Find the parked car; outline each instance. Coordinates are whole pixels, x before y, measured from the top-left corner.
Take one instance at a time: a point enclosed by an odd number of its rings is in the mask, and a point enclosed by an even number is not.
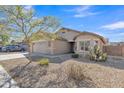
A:
[[[6,47],[4,45],[1,49],[1,52],[5,52],[6,51]]]
[[[3,47],[2,48],[3,53],[4,52],[8,52],[21,51],[25,51],[25,48],[21,47],[23,46],[15,45],[8,45]]]
[[[24,48],[25,51],[29,50],[28,49],[28,45],[26,44],[17,44],[21,47]]]
[[[0,46],[0,52],[2,52],[2,46]]]

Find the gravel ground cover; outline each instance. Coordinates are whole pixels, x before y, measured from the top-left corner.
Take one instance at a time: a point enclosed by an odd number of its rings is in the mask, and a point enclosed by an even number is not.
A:
[[[41,66],[36,62],[35,61],[28,65],[26,67],[18,76],[14,77],[14,79],[18,84],[19,87],[31,87],[33,88],[38,87],[42,88],[44,87],[49,88],[47,87],[54,88],[52,87],[59,88],[57,87],[67,88],[71,88],[76,87],[80,88],[85,87],[91,88],[92,87],[104,87],[108,88],[119,87],[124,87],[124,70],[122,66],[121,68],[117,67],[107,66],[108,63],[107,62],[103,64],[104,63],[95,63],[87,62],[85,59],[84,62],[81,58],[80,60],[71,59],[60,63],[51,63],[47,66]],[[18,70],[19,72],[21,68],[28,63],[28,59],[20,58],[22,59],[17,59],[0,62],[0,63],[8,72],[11,76],[12,76],[18,73]],[[119,63],[121,65],[122,65],[122,61],[121,64]]]

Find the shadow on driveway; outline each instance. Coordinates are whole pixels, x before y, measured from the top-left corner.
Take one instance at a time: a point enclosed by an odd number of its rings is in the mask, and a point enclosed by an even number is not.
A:
[[[98,64],[103,66],[110,67],[118,69],[120,69],[124,70],[124,59],[120,59],[119,57],[111,58],[110,56],[106,62],[97,62],[91,61],[87,58],[86,57],[76,58],[72,58],[71,55],[73,54],[68,54],[58,55],[52,56],[54,55],[46,55],[40,54],[38,55],[32,56],[32,61],[37,61],[41,59],[41,58],[45,58],[44,57],[49,59],[51,61],[49,62],[57,63],[61,63],[67,60],[71,59],[81,62],[94,64]]]

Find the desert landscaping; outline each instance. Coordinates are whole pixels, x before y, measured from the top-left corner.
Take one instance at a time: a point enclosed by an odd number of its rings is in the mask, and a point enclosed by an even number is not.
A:
[[[53,88],[75,88],[73,87],[81,88],[85,88],[83,87],[90,88],[109,88],[113,87],[120,88],[124,87],[124,77],[123,79],[124,73],[124,66],[122,67],[124,60],[119,60],[118,58],[115,63],[114,61],[112,66],[110,61],[110,63],[106,62],[105,63],[97,62],[88,62],[88,60],[78,59],[70,59],[60,63],[50,63],[47,65],[39,65],[39,62],[36,60],[29,64],[27,63],[29,62],[28,59],[24,58],[19,58],[21,59],[14,59],[6,61],[0,62],[0,66],[1,64],[13,78],[17,83],[18,86],[23,88],[27,87],[36,88],[46,88],[44,87]],[[116,62],[120,62],[119,64],[121,65],[120,67],[115,65],[113,65],[117,63]],[[20,70],[27,64],[28,64],[24,69],[20,72]]]
[[[124,88],[124,38],[123,40],[124,32],[123,34],[124,25],[123,16],[121,12],[116,12],[116,10],[123,11],[124,6],[55,6],[57,5],[52,6],[30,5],[32,6],[22,5],[15,5],[11,6],[0,6],[0,88]],[[83,18],[87,16],[89,18]]]

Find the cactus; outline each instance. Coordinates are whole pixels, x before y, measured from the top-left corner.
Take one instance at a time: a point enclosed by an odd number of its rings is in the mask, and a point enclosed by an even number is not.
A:
[[[96,45],[93,47],[94,48],[90,50],[89,54],[90,60],[95,61],[102,61],[103,62],[104,60],[104,63],[107,59],[107,54],[102,52],[102,51],[98,45]]]

